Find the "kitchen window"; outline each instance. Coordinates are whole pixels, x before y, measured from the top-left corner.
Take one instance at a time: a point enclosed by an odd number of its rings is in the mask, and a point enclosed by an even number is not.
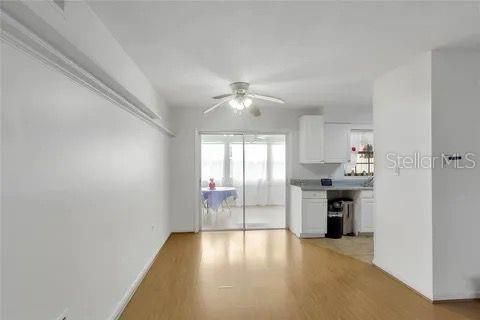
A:
[[[345,164],[345,176],[374,176],[374,139],[372,130],[352,130],[350,136],[351,147],[350,154],[350,163]]]

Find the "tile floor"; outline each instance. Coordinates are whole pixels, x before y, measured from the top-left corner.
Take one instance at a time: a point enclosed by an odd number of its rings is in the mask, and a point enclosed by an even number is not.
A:
[[[319,238],[313,239],[306,239],[305,241],[317,246],[327,248],[332,250],[352,257],[364,262],[371,264],[373,259],[373,251],[374,247],[373,242],[373,235],[362,235],[357,237],[348,236],[344,236],[340,239]]]

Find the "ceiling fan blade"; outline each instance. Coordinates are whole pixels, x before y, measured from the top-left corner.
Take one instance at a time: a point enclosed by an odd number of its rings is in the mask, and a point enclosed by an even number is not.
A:
[[[285,102],[285,101],[279,98],[277,98],[269,96],[261,95],[253,93],[251,93],[247,96],[254,98],[267,101],[278,103],[280,103],[284,104]]]
[[[260,110],[257,106],[253,105],[249,107],[248,110],[254,117],[257,117],[261,115],[261,111]]]
[[[214,99],[222,99],[224,98],[233,96],[235,94],[229,93],[231,94],[224,94],[212,97]]]
[[[218,103],[204,110],[203,113],[206,114],[216,109],[225,103],[229,101],[230,101],[230,99],[226,99],[222,101],[221,101]]]

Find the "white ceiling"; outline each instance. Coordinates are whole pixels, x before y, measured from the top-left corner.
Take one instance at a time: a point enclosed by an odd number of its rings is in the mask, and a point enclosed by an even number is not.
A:
[[[235,81],[248,81],[255,92],[281,97],[286,100],[288,107],[311,107],[316,106],[337,107],[371,107],[372,84],[375,78],[421,52],[455,43],[468,46],[472,42],[478,45],[480,37],[480,1],[470,2],[299,2],[220,2],[91,1],[91,6],[127,52],[135,61],[171,106],[188,107],[207,107],[213,103],[212,96],[230,92],[228,84]]]

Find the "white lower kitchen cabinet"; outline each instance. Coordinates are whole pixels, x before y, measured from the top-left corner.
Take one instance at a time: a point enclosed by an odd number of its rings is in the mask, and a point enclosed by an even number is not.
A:
[[[327,219],[328,203],[326,191],[303,191],[299,186],[290,186],[290,199],[289,222],[289,228],[298,238],[320,237],[324,237],[327,231]]]
[[[375,201],[373,191],[360,191],[362,192],[357,192],[354,201],[354,231],[357,235],[360,233],[374,233],[374,213]]]

